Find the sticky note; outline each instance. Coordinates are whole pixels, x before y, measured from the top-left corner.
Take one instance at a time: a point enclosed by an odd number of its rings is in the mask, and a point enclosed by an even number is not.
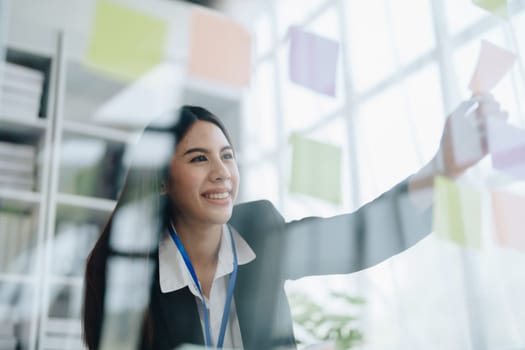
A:
[[[516,177],[525,178],[525,130],[511,125],[504,121],[493,118],[487,119],[487,131],[488,145],[492,160],[492,164],[493,168],[507,173]]]
[[[131,8],[106,0],[97,0],[95,18],[87,53],[87,62],[101,70],[123,80],[132,80],[140,76],[161,62],[164,56],[164,47],[168,26],[166,22]]]
[[[474,4],[490,12],[495,15],[504,19],[509,19],[508,6],[508,0],[473,0]]]
[[[493,219],[495,238],[498,243],[502,245],[511,247],[525,251],[525,230],[523,226],[523,216],[525,205],[525,196],[522,196],[501,191],[496,191],[491,194],[492,200]]]
[[[505,75],[513,66],[515,59],[515,55],[511,52],[505,49],[499,47],[487,41],[483,40],[481,46],[476,67],[471,80],[469,87],[474,94],[490,92],[490,91]]]
[[[303,86],[317,92],[331,96],[335,96],[337,67],[339,48],[339,43],[331,39],[309,32],[303,30],[298,27],[292,26],[289,30],[290,40],[289,63],[290,80],[295,83]]]
[[[210,10],[200,9],[193,9],[191,15],[191,21],[190,48],[188,68],[188,75],[195,77],[238,87],[248,86],[250,79],[252,38],[250,32],[240,24],[224,16]]]
[[[337,204],[341,204],[341,169],[342,151],[340,147],[324,143],[309,139],[297,134],[290,136],[290,141],[292,145],[292,166],[290,188],[290,192],[295,193],[303,194],[328,201]]]
[[[459,185],[444,177],[437,176],[434,181],[433,229],[435,233],[438,237],[452,241],[460,245],[465,246],[479,248],[481,244],[481,231],[482,233],[481,220],[482,209],[481,202],[482,198],[480,193],[469,187],[463,185]]]

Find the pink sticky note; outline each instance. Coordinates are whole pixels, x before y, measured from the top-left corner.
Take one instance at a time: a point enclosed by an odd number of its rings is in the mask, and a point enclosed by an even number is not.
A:
[[[515,60],[515,55],[509,51],[483,40],[481,44],[481,47],[476,68],[469,86],[470,90],[475,94],[489,92],[504,76],[511,68]]]
[[[525,178],[525,130],[511,125],[506,122],[490,117],[487,121],[488,142],[489,150],[491,154],[493,168],[503,171],[517,177]]]
[[[293,26],[289,28],[290,40],[289,68],[291,81],[317,92],[331,96],[335,96],[335,87],[337,67],[337,61],[339,49],[339,43],[331,39],[323,37],[313,33],[307,32],[297,27]]]
[[[499,244],[516,248],[516,249],[525,250],[525,230],[523,227],[523,216],[525,205],[525,197],[501,191],[492,192],[492,198],[493,218],[496,240]]]
[[[247,29],[240,24],[233,21],[224,16],[209,10],[199,9],[193,9],[191,16],[191,26],[190,49],[188,69],[189,75],[235,86],[247,86],[250,80],[251,58],[251,36]]]

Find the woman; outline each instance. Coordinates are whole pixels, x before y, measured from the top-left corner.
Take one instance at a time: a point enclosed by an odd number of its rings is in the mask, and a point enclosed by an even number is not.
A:
[[[505,115],[491,96],[478,96],[463,103],[451,116],[446,123],[440,149],[432,161],[419,172],[353,213],[329,218],[311,217],[287,223],[269,201],[260,201],[234,205],[240,181],[233,146],[227,131],[218,118],[203,108],[184,106],[174,126],[165,130],[174,137],[175,149],[161,181],[157,220],[160,233],[158,251],[149,256],[155,263],[150,297],[139,339],[142,349],[172,349],[183,343],[201,344],[216,347],[263,349],[295,346],[290,313],[283,287],[284,281],[310,275],[351,273],[374,265],[412,246],[431,231],[430,211],[426,202],[431,194],[427,193],[417,198],[418,191],[432,185],[432,176],[438,173],[455,177],[475,162],[459,165],[455,164],[451,140],[451,123],[458,118],[467,118],[473,122],[473,134],[484,130],[485,115]],[[89,349],[97,349],[100,345],[106,288],[107,258],[116,252],[111,246],[115,215],[120,210],[122,201],[131,190],[128,182],[121,195],[118,206],[88,260],[86,271],[86,284],[84,310],[84,335]],[[486,142],[481,141],[482,149],[486,153]]]

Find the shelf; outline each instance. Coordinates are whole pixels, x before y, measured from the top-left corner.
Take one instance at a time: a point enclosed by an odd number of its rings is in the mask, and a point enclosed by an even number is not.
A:
[[[58,330],[63,330],[70,329],[79,330],[76,332],[72,332],[81,335],[81,320],[74,318],[69,318],[49,317],[51,318],[47,318],[47,323],[49,328],[50,328]]]
[[[50,283],[55,284],[72,286],[73,287],[82,287],[83,283],[83,278],[78,276],[66,276],[53,275],[50,279]]]
[[[63,123],[63,128],[64,132],[69,132],[84,136],[86,136],[103,139],[111,141],[129,144],[130,143],[134,143],[137,139],[139,135],[137,132],[124,131],[119,129],[102,126],[94,125],[76,121],[66,120]]]
[[[8,132],[10,136],[14,134],[26,135],[34,138],[40,136],[47,130],[48,126],[48,120],[44,118],[31,118],[22,116],[18,117],[12,116],[5,116],[0,113],[0,134],[4,131]]]
[[[115,200],[106,199],[75,195],[71,194],[59,193],[57,196],[57,203],[61,205],[66,205],[105,212],[112,212],[116,204]]]
[[[48,120],[45,118],[41,118],[22,116],[17,117],[9,115],[9,116],[0,113],[0,125],[12,126],[15,127],[19,126],[25,129],[30,128],[37,130],[45,130],[48,124]]]
[[[21,203],[40,204],[42,196],[41,193],[29,191],[20,190],[16,190],[5,188],[0,187],[0,200],[9,200]]]
[[[32,283],[34,282],[34,278],[32,275],[24,274],[1,273],[0,273],[0,283]]]

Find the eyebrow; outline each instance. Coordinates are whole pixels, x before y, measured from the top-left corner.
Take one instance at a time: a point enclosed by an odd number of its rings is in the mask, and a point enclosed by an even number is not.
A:
[[[211,152],[207,149],[203,148],[191,148],[184,152],[183,156],[193,153],[203,153],[207,154]],[[228,145],[229,146],[223,146],[225,147],[221,148],[220,152],[222,152],[226,150],[233,150],[233,148],[232,147]]]

